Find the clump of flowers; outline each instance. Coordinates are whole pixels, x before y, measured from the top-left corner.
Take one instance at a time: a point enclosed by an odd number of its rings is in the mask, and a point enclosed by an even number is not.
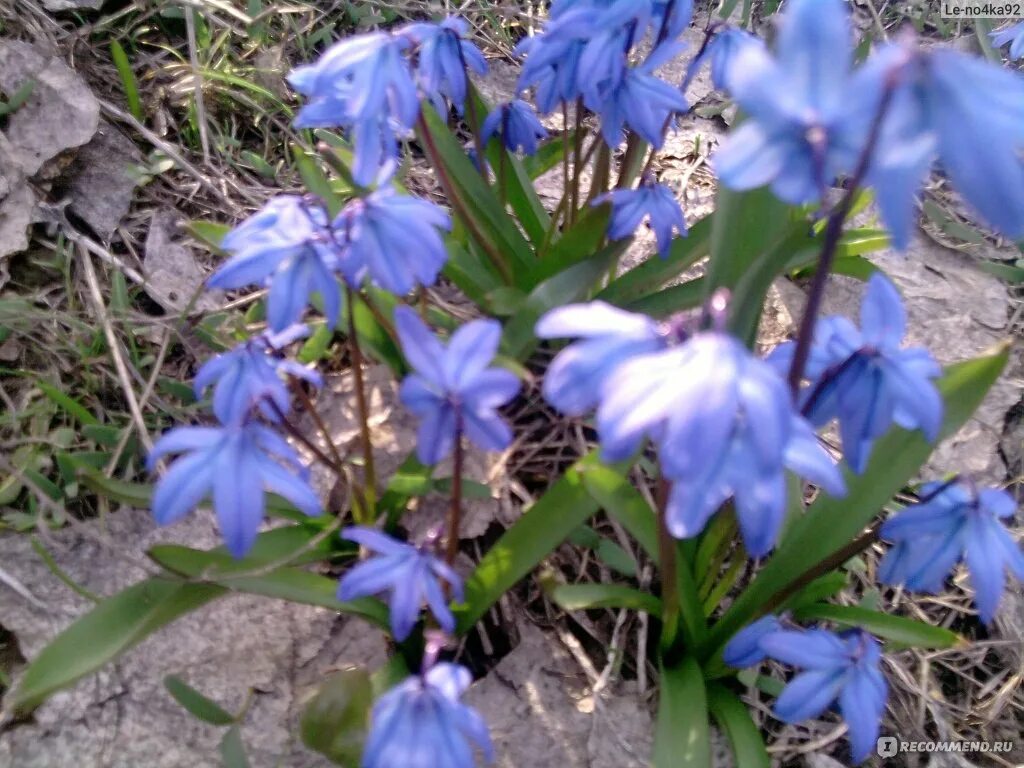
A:
[[[234,589],[248,588],[361,615],[390,632],[395,653],[365,714],[364,768],[469,767],[495,755],[486,723],[461,697],[472,682],[457,642],[521,579],[598,509],[634,536],[659,574],[653,595],[640,594],[640,580],[612,585],[558,584],[551,597],[574,605],[653,611],[664,700],[694,702],[694,733],[707,732],[706,700],[722,706],[716,717],[741,717],[742,669],[770,659],[800,670],[775,700],[773,714],[785,723],[817,718],[834,706],[847,724],[853,761],[864,761],[880,732],[887,696],[883,653],[889,616],[827,601],[845,584],[844,562],[869,547],[891,542],[877,573],[881,583],[937,592],[960,562],[966,564],[981,621],[993,621],[1008,571],[1024,579],[1024,556],[1006,526],[1017,506],[1008,493],[960,477],[920,485],[917,475],[932,445],[962,424],[1006,361],[1000,352],[945,372],[927,349],[905,345],[907,315],[897,287],[877,270],[867,281],[859,320],[820,316],[823,291],[860,192],[869,188],[896,248],[909,245],[918,190],[936,163],[981,219],[1009,238],[1024,236],[1024,80],[1016,73],[941,46],[921,48],[912,35],[900,34],[856,65],[847,5],[839,0],[788,0],[772,47],[726,20],[708,22],[699,49],[687,51],[680,39],[694,18],[690,0],[555,0],[543,29],[516,46],[523,63],[514,95],[489,106],[472,84],[487,65],[464,20],[420,21],[345,38],[287,78],[303,99],[294,127],[324,129],[321,196],[288,194],[271,199],[219,242],[227,258],[207,281],[219,289],[265,288],[255,333],[239,334],[196,372],[196,397],[210,395],[211,426],[179,426],[161,437],[149,457],[152,470],[173,455],[151,497],[155,520],[167,525],[210,501],[235,567],[221,572],[223,557],[193,576]],[[475,564],[459,544],[467,451],[516,451],[518,428],[507,406],[534,402],[541,397],[593,443]],[[743,118],[711,159],[722,186],[713,222],[689,222],[674,188],[656,174],[659,149],[691,112],[686,89],[708,63],[714,84],[739,106]],[[341,451],[311,398],[325,378],[288,354],[314,328],[344,347],[359,429],[358,450]],[[377,477],[366,358],[391,367],[401,406],[418,419],[416,446],[393,477]],[[753,340],[770,281],[805,267],[815,269],[797,336],[765,356]],[[406,142],[425,155],[445,199],[430,202],[409,192],[399,168]],[[448,495],[449,513],[417,537],[403,527],[403,513],[439,490]],[[258,548],[270,509],[304,545],[271,561]],[[645,220],[655,233],[658,257],[624,271],[617,262]],[[961,640],[954,633],[898,617],[900,642],[949,646]],[[308,478],[311,457],[327,466],[346,501],[322,505]],[[562,200],[547,207],[532,185],[537,174],[561,164]],[[678,728],[658,726],[655,766],[705,738],[678,745]],[[881,506],[903,490],[920,502],[884,519]],[[691,59],[678,83],[660,73],[685,52]],[[440,297],[434,286],[444,278],[475,307]],[[1017,26],[994,37],[1018,55]],[[841,445],[829,446],[820,432],[835,423]],[[706,255],[705,275],[689,280],[687,270]],[[316,440],[298,424],[300,415],[319,426]],[[530,357],[541,340],[554,354]]]

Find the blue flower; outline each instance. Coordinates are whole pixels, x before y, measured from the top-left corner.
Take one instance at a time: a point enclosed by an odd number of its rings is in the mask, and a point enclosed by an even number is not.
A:
[[[617,367],[630,358],[668,347],[670,329],[667,323],[663,326],[645,315],[627,312],[600,301],[585,304],[568,305],[549,311],[537,323],[535,333],[540,339],[578,337],[582,339],[559,352],[546,371],[543,384],[543,396],[558,410],[570,416],[580,416],[600,402],[605,383]]]
[[[690,64],[681,90],[685,93],[691,83],[705,62],[710,60],[712,82],[717,89],[728,92],[732,90],[731,81],[735,63],[744,49],[749,45],[759,48],[759,53],[753,55],[760,61],[766,54],[761,39],[742,29],[728,25],[720,28],[713,33],[701,52]]]
[[[1005,572],[1007,568],[1019,579],[1024,580],[1024,555],[1001,520],[1011,520],[1016,510],[1016,502],[1005,490],[977,489],[969,482],[959,480],[951,483],[928,482],[922,489],[922,501],[885,522],[880,531],[881,537],[896,543],[880,563],[879,576],[884,583],[904,584],[911,589],[926,592],[940,592],[948,575],[962,559],[969,571],[979,615],[986,624],[992,621],[1005,585]]]
[[[755,621],[735,634],[726,646],[723,653],[723,660],[727,665],[737,668],[744,668],[758,664],[766,658],[766,654],[761,645],[761,640],[772,633],[783,630],[783,626],[776,616],[769,614]]]
[[[344,257],[340,262],[340,267],[350,285],[359,286],[366,272],[381,287],[398,295],[405,295],[418,285],[433,285],[447,258],[447,251],[439,230],[450,230],[451,222],[447,214],[435,204],[411,196],[398,194],[391,188],[385,188],[349,202],[333,222],[335,237],[343,245]]]
[[[415,23],[407,25],[399,30],[399,34],[404,34],[419,45],[416,70],[417,80],[422,90],[433,101],[440,114],[446,114],[442,100],[447,97],[462,115],[467,92],[467,68],[481,75],[486,73],[487,65],[482,52],[471,42],[463,39],[470,28],[462,18],[449,17],[438,23]]]
[[[693,0],[654,0],[652,7],[652,30],[657,36],[655,41],[674,40],[688,27],[692,19],[694,6]]]
[[[1010,60],[1016,60],[1024,57],[1024,21],[1011,25],[1003,29],[991,33],[993,45],[998,48],[1010,43],[1009,56]]]
[[[678,54],[681,45],[673,43],[664,43],[653,51],[643,64],[626,69],[619,81],[602,94],[600,103],[590,107],[601,115],[601,135],[610,147],[617,147],[621,141],[623,126],[628,126],[657,150],[663,145],[665,128],[673,114],[686,112],[689,106],[681,91],[653,75],[653,71]]]
[[[687,234],[686,222],[681,208],[672,190],[665,185],[646,180],[635,190],[616,189],[594,199],[595,205],[610,201],[612,205],[612,214],[607,235],[613,240],[630,237],[646,216],[656,235],[659,255],[663,258],[667,257],[672,241],[673,229],[683,236]]]
[[[301,378],[318,387],[323,383],[319,374],[295,362],[282,358],[277,350],[308,334],[307,326],[295,325],[278,334],[264,334],[244,341],[231,350],[212,358],[202,365],[195,378],[194,391],[198,399],[209,386],[214,386],[213,410],[218,419],[225,424],[244,421],[254,406],[258,406],[265,417],[274,422],[279,421],[279,414],[288,414],[292,400],[282,375]]]
[[[581,56],[586,46],[586,39],[575,35],[554,35],[547,31],[541,35],[525,38],[518,43],[514,51],[517,55],[528,54],[519,76],[517,91],[534,88],[534,100],[539,111],[544,114],[550,113],[561,103],[572,103],[579,95],[578,74]]]
[[[511,430],[497,412],[498,408],[510,401],[520,389],[519,380],[505,369],[487,367],[496,354],[501,335],[501,325],[494,320],[478,320],[468,323],[455,332],[445,346],[436,338],[412,309],[402,306],[395,310],[395,323],[403,353],[414,370],[400,385],[400,398],[404,405],[422,419],[418,433],[417,456],[423,464],[436,464],[450,453],[456,439],[463,434],[483,450],[502,450],[511,443]]]
[[[472,680],[470,672],[462,666],[441,662],[422,675],[410,677],[380,697],[373,707],[370,729],[362,760],[362,768],[473,768],[476,764],[473,754],[473,747],[479,748],[489,763],[494,759],[493,749],[485,722],[476,710],[462,703],[460,699]]]
[[[907,430],[920,429],[928,440],[936,441],[942,423],[943,405],[941,396],[932,380],[941,374],[941,369],[928,351],[918,347],[905,349],[901,347],[906,325],[905,313],[898,291],[881,273],[875,273],[869,281],[861,306],[861,328],[857,329],[847,318],[833,317],[819,320],[805,376],[813,383],[804,391],[803,409],[812,424],[819,427],[838,417],[845,458],[855,472],[860,473],[866,468],[873,443],[895,423]],[[789,370],[796,345],[791,342],[778,346],[769,359],[781,371]]]
[[[880,210],[898,248],[907,247],[915,215],[915,198],[936,158],[964,199],[994,228],[1014,239],[1024,235],[1024,165],[1019,160],[1024,147],[1024,79],[1019,74],[949,49],[916,50],[906,42],[883,47],[860,69],[851,88],[850,122],[865,125],[874,117],[886,87],[893,90],[867,177],[876,190]]]
[[[536,153],[540,140],[547,138],[547,132],[528,103],[520,99],[516,99],[495,108],[485,119],[481,131],[481,142],[486,144],[492,136],[498,135],[506,148],[513,151],[520,150],[528,156]]]
[[[288,81],[295,90],[311,100],[299,113],[296,120],[297,127],[310,127],[305,115],[312,113],[319,117],[318,106],[324,101],[340,107],[335,125],[347,126],[388,115],[405,128],[412,128],[419,111],[418,97],[411,70],[404,56],[409,40],[383,32],[374,32],[351,37],[332,45],[314,64],[297,67],[288,76]]]
[[[719,331],[704,331],[669,349],[634,357],[619,366],[606,381],[596,418],[603,456],[610,461],[624,460],[636,451],[645,436],[654,440],[665,476],[673,483],[666,510],[666,527],[677,539],[697,536],[713,513],[730,497],[734,498],[742,537],[750,556],[761,557],[773,547],[785,512],[787,468],[825,488],[833,496],[846,492],[840,473],[820,444],[809,424],[794,409],[784,380],[766,363],[752,356],[737,339]]]
[[[805,631],[777,631],[761,637],[760,646],[767,655],[781,662],[806,670],[792,679],[777,699],[774,708],[775,713],[783,722],[796,723],[821,715],[834,702],[838,701],[839,710],[848,727],[848,734],[854,761],[860,763],[875,749],[888,691],[887,684],[880,668],[882,654],[878,640],[862,630],[851,630],[836,634],[818,628]]]
[[[264,490],[279,494],[305,514],[315,516],[321,513],[320,503],[307,482],[307,471],[290,445],[268,427],[252,422],[213,427],[178,427],[167,432],[157,441],[147,460],[151,471],[160,458],[169,454],[187,453],[175,461],[157,484],[152,499],[152,510],[158,524],[165,525],[175,522],[211,495],[219,526],[229,552],[236,558],[244,556],[254,543],[264,512]]]
[[[446,564],[428,551],[399,541],[371,528],[350,527],[343,529],[342,538],[355,542],[375,552],[374,556],[356,565],[342,577],[338,589],[338,599],[344,601],[390,591],[389,607],[392,632],[395,640],[402,641],[409,636],[419,617],[421,607],[426,603],[440,627],[450,634],[454,631],[455,621],[442,587],[442,581],[448,584],[456,601],[463,600],[463,587],[461,578]]]
[[[724,184],[735,189],[750,189],[770,183],[777,198],[796,205],[818,200],[826,186],[841,172],[851,170],[866,131],[866,125],[848,119],[845,108],[850,96],[850,73],[853,51],[845,3],[840,0],[791,0],[780,20],[776,54],[773,59],[761,45],[744,45],[735,53],[726,77],[732,96],[750,118],[731,134],[715,157],[715,169]]]
[[[221,248],[233,255],[208,279],[209,286],[222,289],[234,289],[253,284],[269,283],[270,288],[267,300],[267,319],[272,330],[280,331],[300,320],[312,293],[319,292],[322,298],[327,322],[331,328],[337,317],[340,304],[340,290],[334,272],[338,265],[338,248],[331,238],[326,215],[321,207],[295,195],[284,195],[272,199],[262,208],[228,233],[221,243]]]
[[[355,155],[352,177],[364,187],[387,180],[397,166],[397,134],[411,129],[419,113],[419,103],[412,71],[404,56],[409,39],[382,32],[374,32],[350,38],[337,43],[327,50],[315,64],[298,67],[289,74],[288,81],[296,91],[308,97],[309,103],[300,110],[294,122],[296,127],[341,127],[351,132]]]

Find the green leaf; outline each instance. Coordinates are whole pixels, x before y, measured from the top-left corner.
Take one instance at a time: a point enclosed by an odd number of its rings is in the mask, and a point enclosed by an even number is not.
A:
[[[561,237],[542,253],[530,277],[530,285],[536,285],[572,266],[588,259],[600,248],[605,239],[610,213],[610,205],[587,208],[576,222],[562,233]],[[631,237],[616,241],[619,255],[625,251],[632,239]]]
[[[594,462],[581,470],[584,487],[593,500],[611,517],[618,521],[638,542],[656,565],[659,561],[656,514],[647,502],[622,474],[604,464]]]
[[[250,764],[246,756],[239,726],[235,725],[226,731],[219,745],[224,768],[249,768]]]
[[[705,300],[707,282],[706,277],[702,277],[669,287],[626,304],[624,308],[630,311],[647,314],[656,318],[663,318],[681,311],[696,308]]]
[[[218,704],[188,684],[178,676],[169,675],[164,678],[164,684],[168,691],[175,700],[191,714],[198,719],[210,724],[220,726],[228,725],[235,722],[235,716],[226,711]]]
[[[768,768],[771,762],[759,730],[751,718],[747,706],[732,692],[719,683],[710,683],[707,688],[708,707],[711,713],[728,738],[735,758],[734,764],[743,768]]]
[[[707,270],[708,281],[706,287],[708,296],[719,287],[734,289],[760,257],[774,248],[790,234],[792,223],[789,206],[777,199],[770,189],[766,187],[744,192],[733,191],[719,184],[712,224],[710,257]]]
[[[25,104],[34,91],[36,80],[31,78],[24,81],[11,95],[6,102],[0,100],[0,117],[5,117],[12,114]]]
[[[122,82],[129,111],[141,123],[145,117],[140,98],[137,80],[128,57],[124,49],[116,39],[112,39],[110,44],[111,58]]]
[[[218,222],[207,220],[190,220],[186,226],[186,231],[193,237],[206,245],[216,252],[221,252],[220,244],[231,229],[229,225]]]
[[[578,263],[537,285],[529,295],[523,307],[505,326],[504,337],[504,348],[509,355],[518,360],[525,360],[536,347],[537,341],[534,335],[534,328],[538,319],[548,310],[586,298],[599,278],[606,273],[619,252],[619,244],[613,244],[598,252],[585,261]]]
[[[788,597],[787,592],[808,569],[825,560],[855,538],[893,496],[906,485],[927,459],[934,447],[920,433],[895,428],[875,445],[867,470],[861,476],[845,470],[847,496],[840,499],[822,495],[812,504],[803,517],[795,521],[776,552],[713,628],[700,650],[703,659],[720,649],[736,631],[773,607],[772,602]],[[1008,347],[1004,344],[995,353],[947,367],[944,375],[937,383],[944,400],[945,415],[940,439],[955,433],[974,412],[1005,366],[1008,354]]]
[[[99,425],[99,421],[88,409],[72,397],[66,394],[51,384],[41,379],[35,382],[45,396],[55,404],[83,425]]]
[[[601,538],[595,550],[596,558],[612,569],[625,576],[634,578],[638,575],[635,561],[622,547],[606,538]]]
[[[659,704],[655,731],[653,768],[705,768],[711,764],[710,730],[706,690],[701,670],[694,657],[687,656],[676,666],[661,666]]]
[[[807,605],[833,597],[846,587],[848,580],[846,572],[842,570],[836,570],[814,580],[787,600],[780,608],[794,610]]]
[[[102,472],[79,465],[76,469],[78,480],[85,486],[99,495],[122,504],[138,508],[148,508],[151,502],[153,485],[128,482],[106,477]]]
[[[336,216],[341,210],[345,203],[345,198],[339,192],[321,167],[316,155],[311,155],[299,145],[294,144],[290,147],[293,163],[301,178],[308,192],[321,199],[326,207],[330,217]]]
[[[303,743],[311,749],[327,757],[332,761],[343,766],[358,766],[361,755],[371,708],[373,703],[373,689],[370,677],[364,669],[356,668],[334,673],[327,677],[303,712],[300,721],[300,732]]]
[[[550,598],[562,608],[569,611],[608,608],[623,608],[632,610],[643,611],[655,617],[660,616],[662,608],[661,601],[655,596],[624,585],[586,583],[588,584],[555,584],[547,591]]]
[[[930,625],[910,618],[894,616],[858,606],[843,606],[824,603],[817,603],[797,608],[794,612],[794,618],[799,621],[812,620],[826,620],[835,622],[841,625],[861,627],[875,635],[890,641],[902,647],[917,647],[933,649],[943,649],[965,644],[964,639],[956,633],[944,628]]]
[[[37,655],[25,672],[18,685],[7,697],[6,704],[16,713],[27,714],[52,694],[93,672],[140,642],[153,632],[224,594],[225,588],[208,584],[187,584],[162,578],[152,578],[136,584],[101,602],[91,611],[71,624]]]
[[[563,134],[559,134],[553,138],[542,143],[534,155],[524,157],[522,161],[524,169],[531,180],[536,179],[559,164],[563,160],[564,152]],[[575,139],[575,131],[570,131],[568,135],[568,143],[571,148]]]
[[[324,549],[329,546],[325,540],[319,547],[312,547],[303,552],[300,548],[280,548],[280,552],[274,556],[265,547],[240,560],[235,559],[225,552],[196,550],[177,545],[156,545],[147,553],[153,560],[174,574],[194,579],[226,589],[323,607],[340,612],[359,616],[380,627],[387,627],[388,613],[386,607],[377,600],[364,598],[345,602],[337,600],[337,580],[294,567],[268,568],[268,563],[287,561],[297,562],[318,560],[324,557]]]
[[[460,218],[470,234],[494,262],[508,282],[528,290],[527,278],[535,262],[531,246],[468,157],[458,141],[431,105],[424,103],[421,108],[421,118],[417,126],[417,136],[456,214]]]
[[[457,620],[457,634],[465,634],[507,590],[524,577],[557,547],[579,526],[597,511],[597,504],[585,490],[582,479],[582,470],[596,464],[596,454],[590,454],[578,462],[507,530],[482,559],[467,581],[465,587],[465,603],[455,608]]]
[[[597,294],[597,298],[618,305],[624,305],[641,299],[680,275],[710,253],[712,224],[712,217],[705,217],[691,227],[687,236],[674,238],[665,259],[652,256],[613,280]]]
[[[1022,264],[1023,260],[1018,260],[1015,265],[1006,264],[983,260],[978,263],[981,269],[995,276],[1000,279],[1012,284],[1024,283],[1024,267]]]

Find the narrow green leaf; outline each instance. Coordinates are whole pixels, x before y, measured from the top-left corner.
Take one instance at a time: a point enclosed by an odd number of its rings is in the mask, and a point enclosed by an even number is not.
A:
[[[656,515],[647,502],[628,481],[622,474],[605,465],[595,462],[581,471],[584,486],[587,492],[607,514],[619,522],[638,542],[655,564],[659,562]]]
[[[712,217],[705,217],[691,227],[686,237],[677,237],[673,240],[668,253],[664,259],[653,256],[614,279],[598,294],[597,298],[620,306],[639,300],[655,291],[680,275],[710,253],[712,222]]]
[[[511,283],[528,290],[527,278],[535,260],[531,246],[468,157],[458,141],[431,105],[424,103],[421,108],[421,119],[417,127],[417,136],[438,176],[457,215],[465,218],[464,223],[473,237],[481,240],[480,244],[491,257],[504,264],[502,272],[512,278]]]
[[[627,577],[634,578],[638,575],[635,561],[621,546],[606,538],[601,538],[595,550],[596,558],[612,569]]]
[[[624,585],[586,583],[588,584],[559,584],[552,586],[548,592],[550,598],[562,608],[569,611],[608,608],[621,608],[646,612],[655,617],[659,617],[662,609],[661,601],[653,595]]]
[[[169,675],[164,678],[164,684],[168,691],[175,700],[191,714],[198,719],[210,724],[220,726],[228,725],[234,722],[236,718],[214,701],[210,699],[176,675]]]
[[[770,761],[763,739],[758,728],[751,718],[747,706],[732,692],[719,683],[710,683],[707,689],[708,705],[711,713],[728,738],[735,758],[734,764],[743,768],[768,768]]]
[[[337,764],[345,766],[357,766],[362,753],[367,725],[373,701],[373,690],[370,677],[364,669],[357,668],[336,672],[327,677],[305,709],[300,719],[300,734],[304,744]]]
[[[601,245],[605,239],[610,213],[610,205],[603,205],[596,207],[587,208],[579,219],[570,227],[562,232],[562,236],[542,253],[530,277],[530,285],[536,285],[572,266],[588,259]],[[624,252],[633,238],[627,238],[616,242],[619,254]]]
[[[90,674],[140,642],[153,632],[224,594],[225,588],[208,584],[187,584],[162,578],[152,578],[136,584],[105,600],[62,632],[33,659],[17,687],[8,695],[6,703],[16,713],[27,714],[55,692]]]
[[[140,98],[137,80],[128,57],[124,49],[116,39],[111,39],[110,48],[112,60],[121,80],[125,93],[126,101],[129,111],[141,123],[145,117]]]
[[[72,397],[66,394],[53,385],[43,380],[39,379],[36,384],[47,398],[83,425],[99,425],[99,421],[88,409]]]
[[[811,506],[803,517],[794,522],[785,540],[749,586],[738,596],[724,616],[716,623],[701,650],[703,659],[717,652],[734,633],[771,607],[771,600],[787,597],[786,592],[802,574],[815,564],[825,560],[858,535],[890,499],[907,484],[924,463],[934,448],[920,433],[896,428],[876,443],[867,470],[860,476],[846,470],[847,496],[838,500],[823,494]],[[1004,344],[995,353],[947,367],[938,385],[944,401],[945,415],[940,439],[955,433],[974,412],[1005,366],[1008,354],[1008,347]]]
[[[331,181],[321,167],[316,157],[309,154],[300,145],[292,144],[291,151],[293,163],[301,178],[305,187],[309,192],[322,200],[327,209],[329,216],[334,217],[340,212],[345,202],[344,197],[338,193]]]
[[[239,725],[234,725],[226,731],[219,745],[224,768],[249,768],[250,764],[247,758],[241,736]]]
[[[842,625],[860,627],[880,637],[904,647],[918,647],[932,649],[946,649],[965,643],[961,636],[947,629],[930,625],[910,618],[894,616],[858,606],[844,606],[825,603],[817,603],[797,608],[794,612],[794,618],[799,621],[812,620],[828,620]]]
[[[268,569],[268,563],[281,561],[306,562],[324,558],[325,542],[304,552],[294,549],[284,551],[274,558],[265,549],[238,561],[224,552],[196,550],[177,545],[159,545],[149,549],[148,556],[172,573],[227,589],[331,609],[340,612],[359,616],[378,626],[387,627],[388,613],[384,604],[372,599],[361,599],[345,602],[337,600],[337,580],[294,567],[280,567]]]
[[[534,155],[524,157],[522,162],[524,169],[531,181],[536,179],[563,161],[564,153],[563,134],[559,134],[551,139],[542,143]],[[570,148],[575,140],[575,131],[570,131],[568,135],[568,141]]]
[[[77,466],[77,476],[80,482],[95,493],[111,500],[130,506],[138,508],[148,508],[151,502],[153,488],[151,484],[132,483],[106,477],[102,472],[82,466]]]
[[[848,580],[845,570],[837,570],[819,577],[797,592],[779,608],[793,610],[807,605],[828,599],[836,595],[846,587]]]
[[[653,768],[705,768],[711,764],[710,730],[707,697],[704,681],[700,667],[693,657],[687,656],[677,666],[661,666],[659,705],[655,730]]]
[[[465,603],[456,607],[457,634],[463,634],[471,628],[509,588],[525,576],[556,548],[579,526],[597,512],[597,504],[584,488],[581,469],[593,466],[597,460],[595,454],[590,454],[571,468],[518,520],[508,529],[483,558],[465,584]]]
[[[639,299],[625,304],[624,308],[630,311],[647,314],[656,318],[663,318],[684,310],[692,309],[700,305],[705,300],[707,281],[705,277],[692,280],[665,288],[657,292],[646,295]]]
[[[603,249],[585,261],[574,265],[537,285],[529,295],[523,307],[505,326],[504,337],[504,350],[516,360],[525,360],[536,347],[537,341],[534,335],[534,328],[538,319],[549,309],[583,299],[589,295],[592,287],[606,273],[619,251],[618,243]]]
[[[189,234],[215,251],[220,252],[220,244],[231,229],[229,225],[218,222],[206,220],[190,220],[186,226],[186,230]]]
[[[788,235],[792,224],[789,207],[777,199],[770,189],[766,187],[744,192],[733,191],[719,184],[715,204],[715,213],[712,219],[711,248],[707,271],[708,280],[706,287],[708,295],[721,286],[732,290],[763,254],[769,251]]]

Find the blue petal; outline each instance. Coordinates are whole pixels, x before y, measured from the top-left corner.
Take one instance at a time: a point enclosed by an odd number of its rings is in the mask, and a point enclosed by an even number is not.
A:
[[[771,657],[787,664],[810,669],[827,670],[846,664],[847,652],[844,643],[833,633],[822,630],[808,630],[806,631],[784,631],[765,636],[761,642],[762,649]]]
[[[410,365],[428,380],[441,385],[444,381],[444,370],[442,364],[444,357],[444,348],[419,317],[415,311],[405,306],[399,306],[394,313],[395,325],[403,352]]]
[[[488,366],[496,354],[501,337],[501,325],[495,320],[480,319],[470,322],[459,328],[452,336],[448,344],[443,361],[445,380],[449,389],[458,392],[472,385],[473,380]]]
[[[774,711],[777,717],[787,723],[796,723],[821,715],[839,695],[843,687],[844,675],[841,670],[828,669],[810,671],[799,674],[788,684],[775,702]]]
[[[210,491],[213,480],[213,466],[208,455],[203,452],[190,456],[184,457],[173,463],[158,483],[153,494],[151,505],[156,522],[161,525],[168,525],[180,519],[199,504]]]
[[[870,277],[861,305],[861,327],[864,338],[867,343],[880,348],[889,347],[899,347],[906,330],[906,316],[901,297],[895,286],[881,272],[876,272]]]
[[[887,688],[884,678],[876,668],[862,669],[853,673],[840,694],[839,703],[841,713],[848,726],[848,734],[854,762],[860,763],[874,752],[877,743],[881,719],[884,712]]]

